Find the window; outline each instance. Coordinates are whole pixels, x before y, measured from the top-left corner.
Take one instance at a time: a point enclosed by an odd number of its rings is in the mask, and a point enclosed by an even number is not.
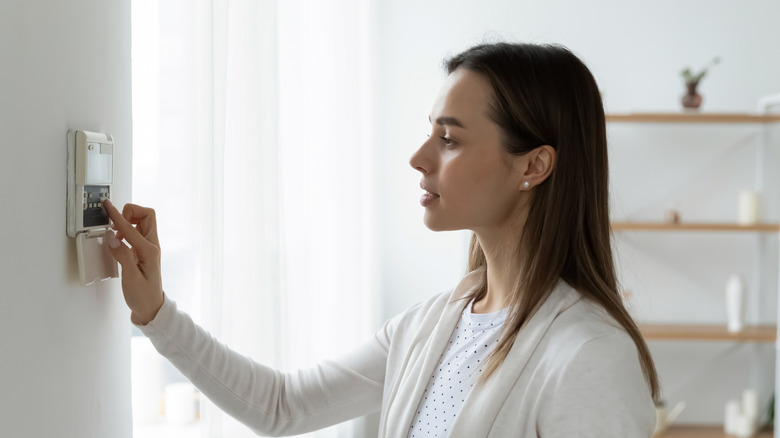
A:
[[[156,209],[163,257],[163,283],[167,295],[221,341],[267,365],[289,371],[348,350],[368,338],[378,326],[374,302],[370,185],[370,152],[361,143],[367,134],[365,86],[358,5],[324,6],[314,2],[233,1],[229,2],[132,0],[133,112],[133,202]],[[255,436],[206,402],[200,422],[178,427],[183,437]],[[146,370],[146,377],[133,376],[135,394],[161,393],[166,385],[184,381],[163,359],[163,368],[140,361],[148,352],[148,346],[133,352],[134,370]],[[155,427],[136,425],[136,438],[174,435],[173,428],[157,418]],[[353,423],[306,435],[311,437],[362,436]],[[147,418],[136,411],[136,421]]]

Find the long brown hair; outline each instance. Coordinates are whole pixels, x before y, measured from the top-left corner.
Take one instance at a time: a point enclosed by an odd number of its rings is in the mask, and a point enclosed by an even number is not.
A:
[[[618,288],[612,253],[609,214],[608,162],[605,119],[602,101],[595,79],[582,61],[564,47],[551,45],[496,43],[475,46],[445,61],[446,70],[451,73],[459,67],[484,75],[492,85],[493,93],[489,116],[502,130],[504,147],[510,154],[524,154],[541,145],[551,145],[556,151],[555,167],[547,180],[535,187],[517,253],[521,267],[510,295],[510,313],[500,341],[489,358],[482,378],[487,379],[505,359],[521,328],[548,296],[560,278],[589,299],[599,304],[626,330],[635,343],[644,374],[653,397],[657,399],[659,392],[658,378],[650,352],[639,330],[624,306]],[[469,272],[486,266],[486,258],[476,236],[472,235],[468,265]],[[479,300],[486,295],[487,271],[483,270],[482,286],[466,298]]]

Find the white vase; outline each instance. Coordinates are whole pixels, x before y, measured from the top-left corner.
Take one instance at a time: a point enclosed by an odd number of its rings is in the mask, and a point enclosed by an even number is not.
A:
[[[729,332],[738,332],[742,330],[744,326],[744,317],[745,287],[744,282],[741,276],[734,274],[729,279],[726,286],[726,294],[727,326]]]

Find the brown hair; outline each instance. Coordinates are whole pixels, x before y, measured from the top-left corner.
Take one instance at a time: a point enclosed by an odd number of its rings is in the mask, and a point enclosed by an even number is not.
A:
[[[591,73],[581,60],[564,47],[552,45],[496,43],[475,46],[445,61],[447,73],[463,68],[484,75],[492,86],[494,94],[488,116],[502,129],[504,147],[510,154],[524,154],[542,145],[549,145],[556,149],[556,163],[551,175],[534,189],[528,215],[517,250],[522,266],[509,297],[511,307],[501,340],[489,358],[482,378],[487,379],[505,359],[521,328],[548,296],[560,278],[589,299],[599,304],[626,330],[635,343],[644,374],[653,397],[657,399],[659,392],[658,378],[650,352],[640,332],[623,304],[618,288],[612,253],[608,200],[609,196],[607,144],[604,110],[598,87]],[[467,270],[472,271],[486,265],[486,258],[476,236],[472,235]],[[482,286],[466,298],[479,300],[486,295],[487,271],[483,270]]]

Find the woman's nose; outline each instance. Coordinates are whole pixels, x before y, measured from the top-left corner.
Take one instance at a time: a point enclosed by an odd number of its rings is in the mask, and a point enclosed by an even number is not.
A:
[[[426,146],[430,140],[428,138],[418,149],[418,150],[413,153],[409,160],[410,166],[424,174],[430,173],[432,169],[431,160],[427,157],[426,153],[427,151]]]

